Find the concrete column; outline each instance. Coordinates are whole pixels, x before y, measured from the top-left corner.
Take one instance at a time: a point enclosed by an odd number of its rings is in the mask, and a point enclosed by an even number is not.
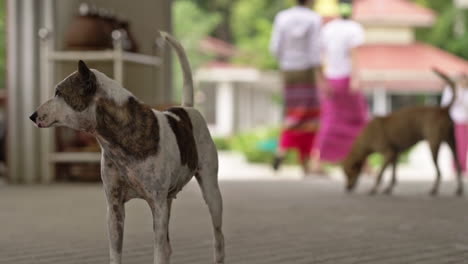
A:
[[[20,135],[18,135],[21,129],[17,125],[18,114],[19,109],[17,101],[20,96],[19,90],[15,89],[19,86],[17,75],[18,75],[18,50],[17,43],[19,38],[17,28],[18,21],[19,19],[18,12],[20,1],[8,0],[6,4],[7,6],[7,20],[6,24],[7,26],[6,30],[7,36],[7,83],[6,83],[8,91],[7,118],[8,129],[7,134],[7,161],[9,170],[8,171],[9,178],[11,182],[15,183],[20,181],[19,177],[22,172],[18,165],[20,156],[16,150],[20,149],[19,139]]]
[[[374,115],[378,116],[382,116],[388,114],[389,110],[390,110],[389,103],[387,92],[384,88],[377,88],[373,90],[373,111]]]
[[[222,135],[229,135],[233,133],[234,127],[234,116],[235,112],[234,99],[234,85],[230,82],[220,82],[217,87],[216,106],[216,122],[217,132]]]
[[[465,34],[466,30],[465,22],[466,20],[465,12],[468,7],[468,1],[466,0],[454,0],[454,4],[457,8],[457,11],[455,17],[454,32],[458,37],[462,37]]]
[[[38,63],[38,44],[37,31],[43,2],[32,0],[8,0],[8,23],[7,27],[8,33],[7,43],[8,47],[7,53],[8,67],[7,75],[8,103],[8,132],[7,145],[9,176],[12,183],[33,183],[38,181],[40,168],[38,156],[39,150],[38,144],[39,138],[39,129],[35,128],[28,117],[37,108],[39,92]]]
[[[163,54],[159,54],[163,57],[164,63],[158,74],[159,79],[158,86],[161,89],[158,89],[158,103],[163,103],[174,102],[173,71],[172,73],[173,65],[173,59],[177,59],[176,56],[172,56],[173,53],[172,53],[168,47]],[[160,5],[159,21],[160,25],[159,29],[172,33],[172,4],[173,0],[158,0],[158,4]]]

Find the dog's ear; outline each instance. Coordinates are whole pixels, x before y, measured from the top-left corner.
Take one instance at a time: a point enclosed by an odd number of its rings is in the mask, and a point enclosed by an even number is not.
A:
[[[90,70],[87,65],[86,65],[84,61],[80,60],[78,63],[78,71],[81,77],[83,77],[85,79],[89,79],[91,71]]]
[[[82,83],[81,88],[82,86],[81,93],[83,95],[95,94],[97,88],[96,79],[94,75],[85,63],[81,60],[80,60],[78,64],[78,72]]]

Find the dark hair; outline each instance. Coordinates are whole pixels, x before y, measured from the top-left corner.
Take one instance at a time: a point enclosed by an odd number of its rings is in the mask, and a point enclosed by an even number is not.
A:
[[[353,7],[350,1],[345,1],[341,0],[343,1],[339,4],[339,9],[340,15],[342,19],[350,19],[352,15],[353,11]]]
[[[341,15],[340,17],[345,20],[347,20],[351,19],[351,16],[349,15]]]
[[[297,3],[300,5],[305,5],[310,1],[311,3],[312,0],[297,0]]]

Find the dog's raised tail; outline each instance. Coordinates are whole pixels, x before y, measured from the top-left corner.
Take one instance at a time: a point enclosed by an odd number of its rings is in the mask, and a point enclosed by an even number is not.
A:
[[[178,40],[177,40],[172,36],[166,32],[160,31],[160,33],[163,39],[170,44],[170,46],[174,49],[177,54],[183,72],[184,80],[184,84],[182,102],[183,106],[193,107],[194,103],[194,88],[191,67],[188,58],[185,51],[183,47]]]
[[[432,67],[433,72],[448,84],[452,91],[452,95],[453,95],[450,102],[447,107],[450,109],[454,103],[456,99],[456,83],[446,74],[440,70],[434,67],[433,69]]]

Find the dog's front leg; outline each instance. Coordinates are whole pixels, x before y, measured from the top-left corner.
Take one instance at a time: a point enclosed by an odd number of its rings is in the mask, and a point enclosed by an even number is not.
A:
[[[154,264],[170,264],[170,258],[171,250],[168,239],[168,224],[170,211],[169,208],[169,204],[167,201],[167,195],[156,198],[150,205],[152,210],[153,216],[154,240]]]
[[[388,166],[395,158],[393,154],[394,153],[390,153],[385,155],[385,160],[383,165],[380,170],[377,178],[373,188],[369,191],[369,195],[374,195],[378,192],[378,188],[379,188],[385,171]]]
[[[109,201],[107,210],[108,232],[110,247],[110,264],[121,264],[121,261],[123,242],[124,225],[125,213],[124,203],[118,203],[115,201]]]
[[[124,225],[125,217],[124,196],[125,188],[120,179],[117,169],[110,161],[105,162],[104,157],[101,164],[101,176],[102,178],[107,200],[107,214],[108,232],[110,259],[110,264],[121,264],[123,241]]]
[[[396,176],[396,170],[398,158],[394,158],[392,162],[392,176],[391,181],[387,188],[385,189],[384,194],[389,195],[391,195],[393,191],[394,186],[395,186],[397,181]]]

